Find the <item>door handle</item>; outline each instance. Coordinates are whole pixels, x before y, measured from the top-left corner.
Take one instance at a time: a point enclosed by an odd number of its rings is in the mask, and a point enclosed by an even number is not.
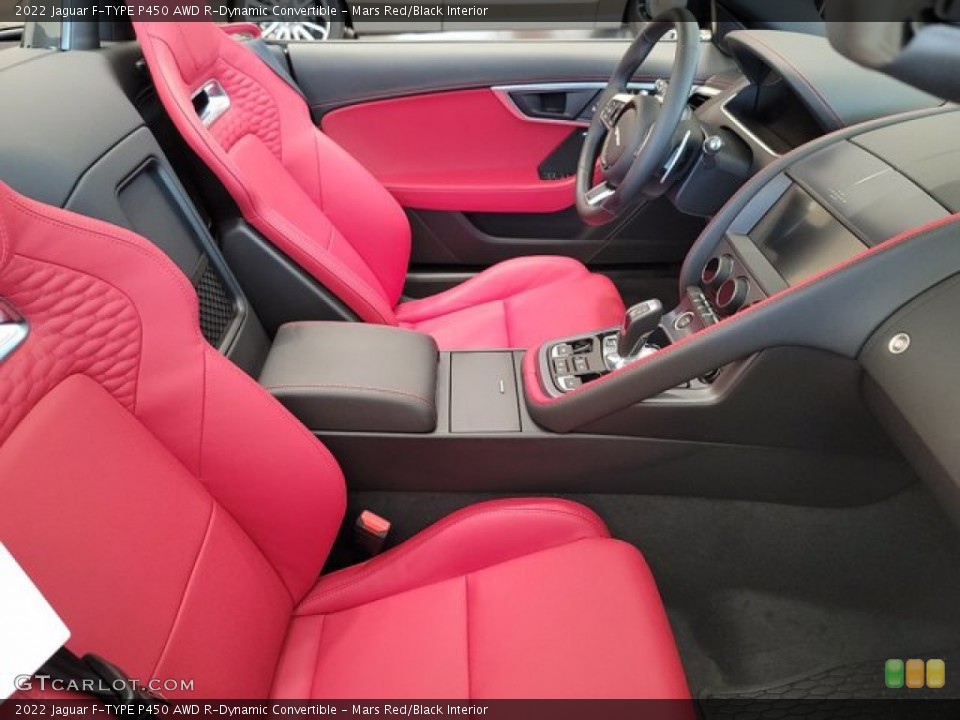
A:
[[[572,121],[578,120],[583,113],[600,93],[596,88],[567,90],[547,88],[543,90],[515,90],[509,92],[510,98],[518,109],[525,115],[532,118]]]

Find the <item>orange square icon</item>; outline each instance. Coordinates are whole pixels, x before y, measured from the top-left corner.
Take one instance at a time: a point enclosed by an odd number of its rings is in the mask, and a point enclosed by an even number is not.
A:
[[[928,688],[938,689],[944,687],[945,683],[945,662],[941,659],[929,659],[926,664],[926,684]]]
[[[905,665],[905,683],[907,687],[915,689],[924,687],[925,681],[925,664],[923,660],[919,659],[908,659]]]

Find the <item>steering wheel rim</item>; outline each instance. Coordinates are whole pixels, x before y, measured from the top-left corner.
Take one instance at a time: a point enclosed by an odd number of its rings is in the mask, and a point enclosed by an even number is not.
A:
[[[697,72],[700,48],[699,27],[693,15],[685,8],[673,8],[661,14],[637,36],[617,66],[599,100],[584,141],[578,163],[576,183],[576,208],[582,220],[589,225],[601,225],[613,221],[642,194],[643,188],[663,166],[673,148],[675,135],[686,110]],[[659,41],[671,28],[677,31],[676,53],[667,88],[660,98],[643,95],[629,95],[627,89],[634,75]],[[595,185],[594,180],[597,158],[601,158],[601,182]]]

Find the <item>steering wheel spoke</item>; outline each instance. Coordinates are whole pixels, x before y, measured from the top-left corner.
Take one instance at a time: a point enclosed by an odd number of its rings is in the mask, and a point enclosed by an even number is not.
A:
[[[586,192],[584,197],[587,204],[592,207],[596,207],[601,206],[604,202],[615,194],[616,190],[606,182],[601,182]]]

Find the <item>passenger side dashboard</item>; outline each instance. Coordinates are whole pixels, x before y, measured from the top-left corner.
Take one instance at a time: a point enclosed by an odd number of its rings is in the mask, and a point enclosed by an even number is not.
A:
[[[943,101],[882,74],[858,66],[835,51],[824,37],[784,31],[744,30],[728,34],[725,42],[745,79],[700,110],[699,116],[706,123],[733,132],[753,151],[756,169],[767,165],[779,156],[833,131],[875,119],[942,105]]]

